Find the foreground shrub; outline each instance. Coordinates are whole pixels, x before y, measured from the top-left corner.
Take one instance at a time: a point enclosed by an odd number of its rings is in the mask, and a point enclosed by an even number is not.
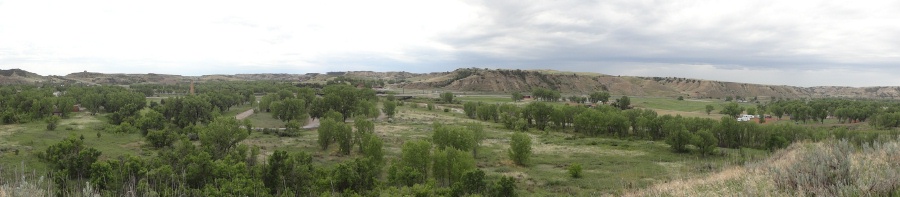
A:
[[[854,184],[853,175],[851,172],[851,163],[850,156],[854,148],[847,141],[843,140],[826,146],[820,145],[807,146],[807,154],[803,154],[797,155],[797,161],[783,167],[775,167],[769,170],[775,175],[774,180],[776,185],[783,189],[796,190],[806,190],[818,196],[837,196],[844,189]]]
[[[569,175],[573,178],[581,178],[582,176],[582,168],[581,164],[577,163],[573,163],[568,167],[568,171]]]

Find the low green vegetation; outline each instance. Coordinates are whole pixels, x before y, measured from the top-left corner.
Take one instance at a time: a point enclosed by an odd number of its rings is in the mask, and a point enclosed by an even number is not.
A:
[[[583,196],[624,195],[633,193],[668,194],[652,185],[681,180],[698,179],[742,167],[770,174],[772,194],[841,196],[846,194],[887,195],[897,190],[896,186],[874,184],[870,181],[891,183],[891,174],[861,178],[858,174],[872,175],[854,162],[875,162],[875,169],[891,171],[892,167],[875,158],[859,160],[875,153],[889,156],[897,139],[895,115],[900,106],[890,102],[826,99],[805,101],[783,100],[759,104],[621,96],[611,101],[609,93],[602,92],[564,97],[549,89],[532,90],[538,101],[518,102],[508,96],[456,96],[446,91],[436,98],[420,98],[400,102],[389,95],[380,100],[372,89],[358,88],[377,83],[349,78],[329,81],[327,86],[301,87],[281,83],[221,82],[199,85],[195,94],[174,95],[149,102],[141,97],[166,92],[186,92],[183,85],[140,85],[130,89],[118,87],[61,87],[62,97],[39,100],[50,91],[24,86],[0,87],[0,93],[21,89],[26,93],[15,96],[1,95],[4,125],[0,126],[0,168],[11,169],[27,166],[33,175],[23,176],[23,170],[0,171],[4,181],[30,177],[28,182],[0,182],[0,192],[42,194],[50,195],[227,196],[319,196],[350,195],[373,196],[393,195],[408,196]],[[756,169],[751,166],[774,154],[773,159],[784,158],[785,150],[798,152],[803,145],[816,147],[808,151],[828,153],[820,156],[790,156],[804,163],[829,163],[833,170],[791,163]],[[709,105],[728,113],[771,114],[793,120],[767,123],[740,122],[730,117],[701,118]],[[69,100],[90,108],[83,112],[58,112],[59,106],[70,106]],[[257,112],[243,120],[234,119],[237,114],[254,108]],[[696,113],[702,116],[667,115],[660,111]],[[820,118],[823,110],[837,118]],[[877,189],[856,190],[858,185]]]

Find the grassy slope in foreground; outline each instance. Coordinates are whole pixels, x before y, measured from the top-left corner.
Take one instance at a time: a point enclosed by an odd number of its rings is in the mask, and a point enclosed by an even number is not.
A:
[[[627,196],[818,196],[897,196],[900,192],[900,165],[895,161],[900,161],[900,143],[896,139],[881,143],[876,142],[871,145],[856,146],[849,142],[832,140],[815,143],[801,142],[779,151],[767,160],[725,170],[704,178],[680,180],[653,186],[637,192],[628,194]]]

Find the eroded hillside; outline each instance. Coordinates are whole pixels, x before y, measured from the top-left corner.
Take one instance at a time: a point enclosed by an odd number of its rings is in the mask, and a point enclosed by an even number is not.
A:
[[[434,73],[427,75],[429,77],[401,85],[402,88],[415,89],[441,89],[454,91],[497,92],[507,93],[512,92],[527,92],[534,88],[548,88],[571,94],[589,93],[594,91],[605,90],[617,95],[648,96],[686,96],[690,98],[723,98],[727,96],[785,98],[823,98],[827,97],[872,98],[889,99],[900,98],[900,87],[868,87],[864,88],[846,87],[799,87],[779,85],[768,85],[713,81],[697,79],[676,78],[593,75],[582,73],[573,73],[542,71],[514,70],[469,69],[458,69],[452,72]]]

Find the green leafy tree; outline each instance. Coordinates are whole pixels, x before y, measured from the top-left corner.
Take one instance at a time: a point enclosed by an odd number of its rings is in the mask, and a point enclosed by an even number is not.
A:
[[[518,92],[514,92],[511,97],[514,102],[522,101],[524,99],[524,95],[522,95],[522,94]]]
[[[483,104],[478,107],[477,112],[477,116],[480,120],[487,121],[493,121],[497,122],[499,121],[499,117],[498,110],[499,106],[496,104]]]
[[[448,126],[442,125],[438,123],[434,123],[433,128],[434,132],[432,138],[432,140],[436,146],[440,149],[451,148],[458,149],[464,151],[468,151],[475,147],[475,137],[472,132],[463,127],[452,126]]]
[[[56,170],[63,173],[70,178],[75,178],[80,179],[85,178],[89,178],[91,165],[99,158],[102,153],[94,148],[85,147],[83,140],[71,134],[69,137],[56,144],[52,145],[46,149],[44,156],[45,161],[49,162]]]
[[[170,146],[177,140],[178,136],[177,134],[171,131],[165,130],[149,130],[145,136],[146,142],[156,148],[161,148]]]
[[[365,118],[358,117],[354,120],[354,124],[356,131],[354,135],[353,135],[355,139],[355,143],[358,144],[360,152],[364,152],[363,149],[367,144],[366,138],[374,135],[375,126],[372,121]]]
[[[617,107],[622,110],[625,110],[630,108],[630,98],[626,96],[623,96],[619,99],[617,99],[616,104]]]
[[[463,108],[464,114],[468,117],[472,119],[474,119],[476,118],[476,114],[478,107],[478,103],[470,101],[463,103]]]
[[[419,140],[406,141],[403,145],[401,151],[400,162],[402,166],[406,166],[417,172],[419,174],[421,174],[423,179],[415,181],[419,183],[423,183],[427,177],[427,175],[431,158],[431,148],[432,146],[430,142]]]
[[[375,102],[373,101],[362,101],[357,103],[358,105],[356,109],[357,111],[353,114],[357,117],[360,117],[375,118],[379,117],[382,111],[378,109]],[[395,105],[394,106],[396,107],[396,103],[394,103]]]
[[[441,94],[440,95],[441,101],[448,104],[453,103],[454,99],[454,94],[451,92],[445,92]]]
[[[672,134],[666,139],[666,143],[676,152],[687,152],[687,146],[691,143],[693,139],[691,134],[687,131],[681,123],[677,121],[670,121],[666,123],[665,128],[669,128],[666,130]]]
[[[506,129],[511,129],[511,130],[515,129],[515,125],[518,120],[520,119],[520,113],[521,109],[518,107],[514,105],[510,104],[501,104],[498,109],[499,117],[500,122],[503,124]]]
[[[308,117],[308,111],[306,107],[306,103],[304,100],[291,98],[280,101],[276,101],[270,104],[271,111],[273,116],[274,117],[285,122],[292,120],[303,120],[305,121]]]
[[[453,196],[463,196],[479,194],[484,194],[487,190],[487,184],[485,180],[485,174],[482,170],[478,169],[474,169],[466,172],[463,174],[460,181],[453,184],[451,190]]]
[[[588,110],[575,116],[574,124],[574,128],[576,132],[578,132],[590,135],[599,135],[604,126],[602,122],[603,117],[603,113],[595,110]]]
[[[464,172],[475,169],[475,161],[473,157],[466,152],[452,148],[440,149],[434,151],[433,157],[432,174],[434,175],[434,179],[441,183],[445,186],[449,186],[458,181],[462,177],[460,177]]]
[[[267,164],[262,167],[262,179],[264,184],[269,190],[269,194],[276,195],[302,196],[311,193],[315,187],[315,181],[318,176],[313,166],[312,156],[304,152],[289,153],[285,151],[277,150],[269,158]]]
[[[557,91],[551,90],[544,88],[536,88],[532,90],[532,95],[537,99],[551,102],[558,101],[561,97],[560,93]]]
[[[103,103],[103,96],[97,93],[89,92],[91,93],[86,93],[81,99],[81,106],[86,108],[87,110],[91,112],[91,115],[94,115],[100,112],[100,108],[102,107]]]
[[[391,92],[392,93],[388,93],[386,97],[385,95],[385,99],[388,101],[396,101],[396,98],[395,93]]]
[[[738,105],[739,104],[732,102],[730,102],[724,105],[722,110],[719,111],[721,112],[719,113],[728,115],[732,118],[734,118],[741,114],[744,110],[743,108]]]
[[[516,192],[514,191],[516,190],[515,179],[511,177],[505,176],[504,176],[493,186],[491,195],[489,196],[504,197],[514,197],[518,196]]]
[[[249,119],[244,119],[242,122],[242,125],[247,131],[249,135],[253,130],[253,124],[251,120]]]
[[[324,88],[323,91],[325,95],[324,100],[325,105],[329,107],[329,109],[340,113],[343,117],[342,121],[343,121],[353,116],[355,112],[360,111],[356,109],[361,105],[359,103],[368,100],[374,100],[374,91],[372,95],[347,85],[329,85]]]
[[[199,134],[201,145],[203,147],[216,159],[222,158],[229,152],[236,147],[238,143],[247,138],[248,133],[240,130],[238,121],[233,117],[219,117],[208,125]]]
[[[311,103],[309,106],[309,115],[311,118],[316,119],[320,118],[325,115],[325,114],[328,110],[328,107],[325,102],[324,99],[316,97]]]
[[[343,191],[346,193],[360,193],[368,191],[372,189],[376,186],[378,173],[379,173],[378,166],[364,158],[362,159],[357,158],[353,160],[347,161],[340,163],[331,171],[330,176],[331,181],[330,184],[333,189],[337,191]]]
[[[384,164],[384,156],[383,143],[382,139],[375,135],[367,135],[363,140],[364,144],[361,152],[367,158],[371,161],[376,163],[380,166]]]
[[[531,138],[527,134],[518,132],[511,136],[510,148],[509,152],[509,156],[516,164],[525,166],[529,163],[530,157],[532,153],[531,142]]]
[[[787,139],[780,135],[772,135],[767,139],[766,144],[766,148],[771,151],[773,151],[782,148],[787,147],[790,143]]]
[[[471,123],[467,125],[467,129],[472,132],[474,142],[473,145],[472,150],[473,154],[473,158],[477,158],[477,151],[479,147],[480,147],[483,140],[487,137],[485,132],[484,131],[484,126],[480,124],[476,123]]]
[[[147,110],[147,112],[142,115],[136,122],[135,126],[141,130],[141,135],[146,135],[149,130],[156,129],[156,130],[163,129],[165,126],[166,120],[162,113],[160,113],[155,110]]]
[[[329,145],[335,140],[336,136],[336,131],[340,129],[341,125],[339,125],[344,123],[337,121],[344,117],[336,117],[336,121],[335,118],[328,117],[321,119],[320,126],[317,130],[318,134],[318,142],[322,150],[328,149]]]
[[[45,118],[45,122],[47,123],[46,129],[50,131],[52,131],[56,129],[60,121],[60,117],[56,116],[47,116],[49,117]]]
[[[535,127],[541,130],[545,130],[550,120],[553,111],[553,107],[543,102],[533,102],[526,105],[524,111],[526,120],[529,125],[533,123]]]
[[[715,109],[713,105],[706,105],[705,107],[705,111],[709,116],[711,112]]]
[[[69,117],[71,113],[76,102],[74,98],[69,97],[65,96],[67,97],[58,97],[56,101],[56,105],[59,112],[62,117]]]
[[[345,123],[341,122],[335,122],[336,124],[329,128],[333,129],[331,132],[339,146],[339,152],[344,155],[349,155],[353,147],[353,143],[354,139],[352,135],[352,130],[351,126]]]
[[[388,118],[393,118],[396,113],[396,111],[397,103],[394,101],[387,101],[383,102],[383,108],[382,110]]]
[[[596,103],[601,102],[605,103],[609,101],[610,96],[609,92],[603,91],[599,91],[601,92],[595,92],[590,94],[588,100],[592,103]]]
[[[748,115],[757,115],[757,108],[753,107],[749,107],[751,108],[747,108],[746,111]]]
[[[715,150],[718,143],[718,139],[714,136],[712,132],[704,129],[697,132],[694,138],[693,144],[697,147],[700,153],[705,156],[713,154]]]

